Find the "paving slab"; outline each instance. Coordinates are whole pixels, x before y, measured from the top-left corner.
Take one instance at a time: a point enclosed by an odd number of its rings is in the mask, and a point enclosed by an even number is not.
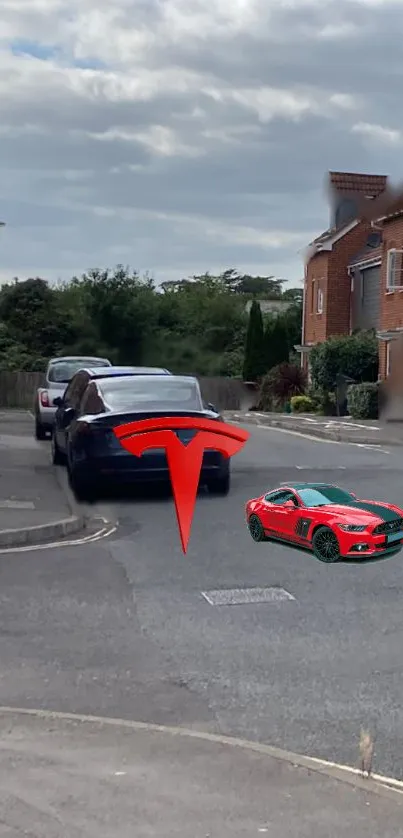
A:
[[[49,443],[40,443],[35,440],[33,434],[33,420],[27,412],[0,412],[0,548],[40,542],[76,533],[83,528],[83,521],[72,509],[58,478],[58,470],[51,464]]]
[[[287,759],[279,759],[251,748],[206,736],[144,726],[134,727],[68,718],[29,716],[0,712],[0,835],[28,835],[32,838],[123,838],[159,836],[166,838],[237,838],[266,834],[286,838],[338,838],[345,830],[359,838],[398,838],[403,835],[403,795],[374,786],[371,780],[341,781],[330,773],[317,773]]]

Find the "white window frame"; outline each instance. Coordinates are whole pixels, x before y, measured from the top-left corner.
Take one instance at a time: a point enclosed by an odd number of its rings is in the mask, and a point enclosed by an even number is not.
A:
[[[318,284],[316,292],[316,313],[319,314],[323,314],[323,307],[324,295],[323,291]]]
[[[395,248],[390,248],[387,253],[386,285],[386,291],[389,292],[396,290],[399,290],[403,288],[402,281],[402,276],[399,276],[399,283],[396,283],[395,279],[396,269],[396,258],[397,254],[400,254],[403,262],[403,250]],[[400,273],[402,274],[402,270],[403,264],[402,265]]]
[[[316,304],[316,289],[317,285],[316,282],[316,278],[312,279],[311,294],[310,308],[311,314],[315,313]]]

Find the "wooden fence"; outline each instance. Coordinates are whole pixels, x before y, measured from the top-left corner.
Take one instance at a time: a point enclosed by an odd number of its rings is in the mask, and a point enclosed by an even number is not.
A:
[[[221,410],[228,410],[247,409],[252,406],[255,400],[254,389],[246,385],[241,381],[234,379],[215,377],[201,377],[199,380],[204,400],[213,404]],[[18,408],[32,410],[36,389],[44,384],[44,373],[19,371],[0,371],[0,408]]]

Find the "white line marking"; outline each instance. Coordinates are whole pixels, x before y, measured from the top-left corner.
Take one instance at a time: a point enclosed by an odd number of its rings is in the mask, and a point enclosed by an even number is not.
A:
[[[31,501],[6,500],[2,500],[4,501],[0,501],[0,509],[24,509],[29,510],[27,509],[34,510],[36,505]]]
[[[345,470],[347,467],[343,465],[341,466],[333,466],[329,467],[329,466],[324,467],[310,466],[298,466],[298,465],[294,467],[299,470],[304,470],[315,471],[319,470],[326,471],[341,470]]]
[[[47,543],[34,545],[26,545],[19,547],[15,547],[0,549],[0,554],[18,553],[59,548],[57,547],[77,546],[94,542],[110,536],[117,531],[117,526],[111,526],[110,528],[104,527],[95,533],[80,539]]]
[[[109,717],[103,717],[65,712],[5,706],[0,706],[0,714],[29,716],[45,720],[55,720],[88,723],[148,732],[163,733],[175,736],[192,738],[257,752],[313,770],[317,766],[318,770],[335,769],[347,775],[360,777],[361,773],[357,768],[287,751],[280,748],[239,738],[190,729],[183,727],[176,727]],[[400,793],[403,793],[403,781],[378,774],[371,774],[371,779]],[[367,792],[371,793],[371,781],[365,781]]]
[[[255,427],[266,430],[280,432],[280,433],[289,434],[308,439],[317,443],[324,443],[342,445],[348,445],[358,447],[365,447],[375,451],[386,454],[390,454],[390,452],[379,448],[377,445],[366,445],[358,443],[327,439],[292,430],[267,425],[257,424]]]

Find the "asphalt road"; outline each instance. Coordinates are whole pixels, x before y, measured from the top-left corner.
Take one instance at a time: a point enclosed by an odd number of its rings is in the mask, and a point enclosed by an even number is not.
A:
[[[305,439],[270,429],[247,426],[252,436],[245,449],[233,460],[233,487],[228,499],[199,496],[188,554],[181,553],[172,501],[163,497],[102,503],[98,512],[119,518],[119,529],[113,539],[82,546],[0,557],[0,687],[2,704],[114,716],[164,724],[176,724],[258,740],[288,749],[342,763],[356,763],[361,725],[370,728],[376,735],[375,771],[403,778],[402,555],[375,563],[322,565],[310,555],[285,546],[253,543],[244,525],[243,510],[245,500],[285,481],[320,479],[349,487],[361,497],[390,499],[403,505],[403,450],[392,448],[390,453]],[[295,600],[233,606],[210,606],[201,594],[218,588],[242,588],[279,586],[291,594]]]

